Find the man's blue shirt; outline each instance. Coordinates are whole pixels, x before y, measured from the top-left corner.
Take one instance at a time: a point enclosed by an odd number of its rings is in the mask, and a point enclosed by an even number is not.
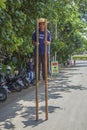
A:
[[[44,53],[45,46],[44,42],[45,36],[43,31],[39,31],[39,55],[43,55]],[[36,31],[35,31],[32,36],[32,41],[35,42],[36,42]],[[47,41],[51,41],[51,36],[49,31],[47,31]],[[48,44],[47,46],[47,51],[48,55],[50,53],[50,49]],[[36,52],[36,48],[34,48],[34,52]]]

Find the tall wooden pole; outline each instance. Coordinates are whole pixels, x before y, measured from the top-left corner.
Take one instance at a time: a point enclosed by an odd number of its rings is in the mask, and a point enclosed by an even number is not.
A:
[[[45,112],[46,120],[48,120],[48,85],[47,72],[48,74],[47,65],[47,45],[45,44]],[[47,38],[47,20],[45,20],[45,42],[46,44]]]
[[[39,54],[38,50],[39,36],[39,23],[37,18],[36,31],[36,120],[38,120],[38,61],[39,63],[38,58]]]

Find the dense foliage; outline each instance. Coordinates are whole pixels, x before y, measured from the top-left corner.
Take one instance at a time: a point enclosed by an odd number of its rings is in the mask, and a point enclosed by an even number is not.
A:
[[[87,46],[86,43],[87,41],[86,36],[87,28],[86,30],[87,10],[87,2],[86,0],[80,1],[82,0],[73,0],[75,1],[69,0],[42,0],[1,0],[0,3],[0,52],[1,62],[3,58],[3,57],[9,61],[13,62],[16,64],[21,63],[22,65],[25,60],[25,57],[29,56],[30,53],[33,53],[33,48],[31,38],[33,32],[35,27],[36,21],[37,18],[44,17],[48,19],[49,23],[48,27],[51,32],[52,39],[51,48],[51,57],[53,56],[55,51],[57,52],[57,56],[58,60],[62,62],[62,61],[67,60],[68,57],[78,49],[80,50],[84,45],[87,50]]]

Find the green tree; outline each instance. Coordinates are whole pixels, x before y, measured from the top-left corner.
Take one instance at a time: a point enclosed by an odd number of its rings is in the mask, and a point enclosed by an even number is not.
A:
[[[83,29],[86,28],[86,24],[87,4],[86,0],[81,1],[81,0],[76,1],[78,0],[73,1],[69,0],[42,0],[15,0],[11,0],[5,1],[7,0],[4,0],[0,1],[0,50],[2,54],[1,54],[2,56],[4,51],[8,56],[9,53],[14,56],[17,57],[18,61],[23,62],[24,57],[25,57],[31,53],[33,53],[33,49],[31,37],[35,27],[36,21],[36,19],[42,17],[47,18],[49,22],[48,27],[50,29],[52,37],[51,51],[51,55],[52,57],[54,55],[54,51],[56,51],[58,56],[58,60],[62,61],[67,60],[68,56],[75,52],[79,48],[83,47],[83,43],[85,46],[87,41],[85,38],[84,40],[84,35],[86,35],[86,30]],[[54,36],[57,35],[57,37]]]

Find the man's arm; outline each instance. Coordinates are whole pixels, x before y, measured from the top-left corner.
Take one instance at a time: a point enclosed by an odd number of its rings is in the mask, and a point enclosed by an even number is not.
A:
[[[35,46],[36,46],[40,43],[37,44],[37,42],[33,41],[32,40],[32,44]]]
[[[52,42],[49,41],[44,41],[44,44],[48,45]]]
[[[49,45],[51,42],[51,36],[49,30],[47,33],[47,41],[43,42],[47,45]]]

